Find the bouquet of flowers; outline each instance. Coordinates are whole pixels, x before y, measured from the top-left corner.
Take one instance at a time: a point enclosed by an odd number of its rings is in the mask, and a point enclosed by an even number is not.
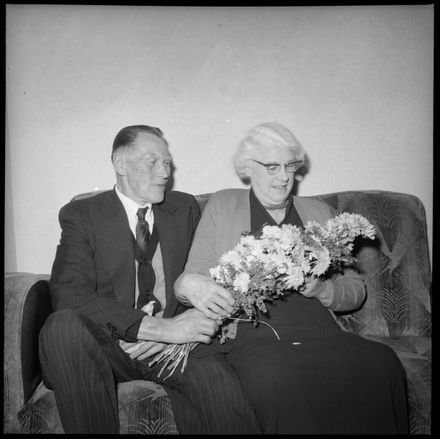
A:
[[[320,277],[327,276],[333,272],[342,271],[344,264],[352,264],[356,261],[352,254],[354,239],[359,236],[374,239],[375,229],[364,217],[358,214],[342,213],[322,225],[315,221],[309,221],[302,229],[294,225],[264,226],[260,234],[256,236],[249,234],[244,235],[235,247],[220,258],[219,265],[210,269],[210,276],[221,286],[231,292],[235,301],[233,317],[224,322],[221,328],[220,342],[224,343],[226,339],[235,337],[236,326],[240,313],[244,312],[247,317],[246,321],[252,321],[256,327],[259,323],[258,312],[267,313],[266,302],[279,298],[288,290],[300,291],[304,286],[306,277]],[[199,343],[191,343],[170,345],[155,357],[150,364],[164,362],[159,377],[166,368],[170,370],[169,377],[183,360],[181,371],[185,368],[189,353]]]

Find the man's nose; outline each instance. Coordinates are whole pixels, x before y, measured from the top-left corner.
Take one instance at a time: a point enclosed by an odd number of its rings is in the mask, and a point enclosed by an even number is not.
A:
[[[156,171],[158,175],[164,178],[168,178],[169,177],[171,172],[170,167],[170,166],[163,162],[162,162],[158,164]]]

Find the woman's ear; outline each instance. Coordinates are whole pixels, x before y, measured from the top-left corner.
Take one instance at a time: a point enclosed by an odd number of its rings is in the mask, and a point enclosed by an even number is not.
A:
[[[126,175],[126,168],[127,164],[126,159],[126,155],[119,151],[118,151],[114,153],[113,158],[113,166],[116,173],[121,176]]]
[[[250,184],[251,180],[251,176],[252,172],[251,168],[247,165],[242,169],[241,178],[241,180],[246,184]]]

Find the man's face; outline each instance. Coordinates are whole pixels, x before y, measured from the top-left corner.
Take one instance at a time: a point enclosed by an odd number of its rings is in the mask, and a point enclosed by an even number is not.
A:
[[[166,143],[161,139],[149,133],[139,133],[134,145],[122,152],[123,171],[119,173],[118,186],[122,193],[141,205],[145,203],[159,203],[163,200],[165,187],[170,175],[170,170],[172,158],[168,150]]]

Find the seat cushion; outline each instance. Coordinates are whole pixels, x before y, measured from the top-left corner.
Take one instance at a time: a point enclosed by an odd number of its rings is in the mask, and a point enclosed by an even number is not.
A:
[[[22,433],[35,434],[64,433],[59,417],[55,400],[54,393],[50,390],[41,382],[34,393],[17,414]]]
[[[118,384],[118,393],[120,428],[120,434],[178,434],[177,428],[174,419],[170,400],[162,386],[150,381],[132,381]],[[36,391],[19,412],[18,417],[22,432],[32,434],[64,433],[57,409],[54,393],[41,382]]]
[[[120,434],[178,434],[177,428],[174,419],[170,400],[163,387],[158,384],[151,381],[132,381],[118,384],[119,415],[120,421]]]

